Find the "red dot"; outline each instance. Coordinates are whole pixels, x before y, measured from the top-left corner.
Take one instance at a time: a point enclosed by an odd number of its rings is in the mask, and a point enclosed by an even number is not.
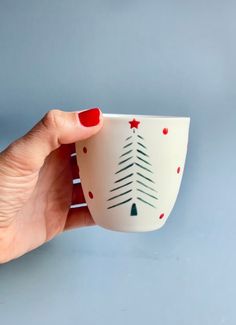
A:
[[[181,169],[179,166],[177,169],[177,173],[179,174]]]
[[[83,147],[83,152],[86,153],[87,153],[87,148],[85,147]]]
[[[163,134],[166,135],[168,134],[168,128],[164,128],[163,130]]]
[[[93,194],[90,190],[88,193],[88,194],[91,199],[93,199]]]
[[[164,217],[164,213],[162,213],[159,217],[159,219],[162,219]]]

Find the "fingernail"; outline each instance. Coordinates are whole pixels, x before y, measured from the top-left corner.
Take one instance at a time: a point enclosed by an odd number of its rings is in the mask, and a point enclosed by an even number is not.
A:
[[[98,125],[100,120],[100,112],[99,108],[94,108],[78,113],[79,119],[81,124],[86,127],[90,127]]]

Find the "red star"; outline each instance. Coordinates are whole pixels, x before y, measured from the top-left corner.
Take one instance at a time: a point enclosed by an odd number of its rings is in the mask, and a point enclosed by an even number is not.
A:
[[[137,128],[138,130],[138,126],[140,123],[140,121],[136,121],[134,118],[132,121],[129,121],[131,130],[133,128]]]

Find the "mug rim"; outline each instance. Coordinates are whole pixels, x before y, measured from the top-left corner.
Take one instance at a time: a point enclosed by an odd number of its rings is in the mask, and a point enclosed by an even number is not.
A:
[[[161,118],[168,119],[182,119],[188,120],[192,119],[188,116],[171,116],[153,115],[149,115],[135,114],[119,114],[107,113],[103,113],[103,117],[116,118],[135,118],[133,117],[148,119],[163,119]]]

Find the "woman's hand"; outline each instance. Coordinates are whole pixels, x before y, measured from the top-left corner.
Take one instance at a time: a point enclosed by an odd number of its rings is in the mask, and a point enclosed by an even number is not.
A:
[[[88,138],[98,132],[101,128],[103,123],[101,110],[95,109],[79,112],[66,112],[59,110],[51,110],[26,134],[9,145],[5,150],[0,153],[0,264],[9,261],[41,245],[63,231],[70,228],[92,225],[94,222],[86,206],[79,208],[69,208],[73,204],[85,202],[80,184],[73,184],[72,180],[79,177],[75,156],[70,155],[75,152],[74,142]]]

